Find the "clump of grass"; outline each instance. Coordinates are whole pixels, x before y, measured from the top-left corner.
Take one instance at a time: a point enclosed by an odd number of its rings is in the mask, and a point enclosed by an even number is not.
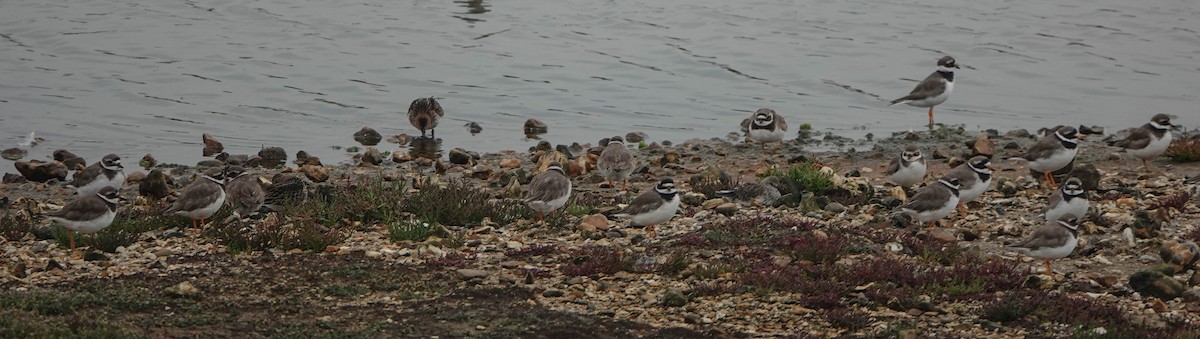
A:
[[[403,210],[420,216],[424,219],[446,225],[470,225],[480,223],[483,219],[488,218],[497,223],[506,224],[521,219],[528,218],[530,211],[522,202],[515,200],[500,200],[492,199],[490,193],[461,180],[451,180],[444,187],[431,183],[418,186],[419,191],[404,198],[401,204]]]
[[[287,250],[296,249],[318,252],[325,250],[328,246],[337,244],[346,240],[349,236],[349,232],[341,228],[332,227],[327,227],[313,220],[297,220],[289,225],[285,225],[279,241],[281,249]]]
[[[435,222],[431,223],[418,220],[409,220],[391,224],[388,225],[389,235],[392,241],[396,242],[403,241],[408,241],[419,242],[427,240],[431,236],[447,234],[447,231],[441,226]]]
[[[572,276],[589,276],[599,274],[612,274],[617,272],[629,270],[632,266],[632,262],[626,258],[623,252],[616,248],[603,246],[587,245],[574,251],[571,257],[571,262],[562,265],[562,271],[565,275]]]
[[[668,276],[675,276],[686,269],[690,265],[692,261],[685,251],[676,251],[668,255],[666,262],[657,266],[656,271],[660,274]]]
[[[549,243],[543,244],[535,244],[515,249],[510,249],[506,251],[505,256],[512,258],[520,258],[536,256],[541,256],[557,252],[559,246]]]
[[[832,173],[822,172],[820,164],[810,160],[801,163],[795,164],[784,170],[773,168],[768,169],[763,175],[767,177],[772,176],[780,177],[787,180],[797,191],[820,193],[826,192],[833,188]]]
[[[1073,326],[1081,337],[1111,337],[1115,338],[1154,337],[1172,338],[1193,337],[1200,333],[1200,328],[1193,324],[1176,324],[1162,328],[1154,328],[1145,324],[1130,321],[1117,306],[1092,299],[1076,297],[1039,290],[1023,290],[1008,294],[1003,297],[985,304],[978,312],[980,317],[1005,324],[1034,328],[1041,327],[1045,321]],[[1107,332],[1101,335],[1093,330],[1102,326]]]
[[[278,222],[264,222],[253,224],[234,222],[232,223],[220,224],[215,227],[215,235],[226,247],[226,251],[233,253],[239,253],[249,251],[256,251],[269,249],[280,245],[283,241],[284,228]]]
[[[1182,137],[1174,140],[1164,153],[1169,158],[1175,161],[1182,162],[1200,161],[1200,138],[1196,137]]]

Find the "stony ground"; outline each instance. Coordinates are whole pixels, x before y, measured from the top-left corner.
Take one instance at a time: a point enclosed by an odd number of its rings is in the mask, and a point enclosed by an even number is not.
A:
[[[1095,165],[1101,175],[1088,217],[1081,227],[1083,240],[1071,257],[1054,263],[1055,276],[1043,274],[1040,264],[1003,249],[1036,228],[1047,191],[1019,163],[1002,161],[1033,141],[1019,132],[993,135],[997,181],[964,218],[954,214],[935,228],[906,224],[889,212],[904,193],[884,184],[881,173],[898,148],[911,142],[923,146],[935,175],[974,151],[964,144],[977,136],[952,129],[872,142],[819,135],[772,153],[733,140],[696,140],[670,145],[653,144],[637,153],[646,170],[634,175],[629,193],[613,193],[588,173],[576,175],[573,205],[546,225],[530,222],[524,209],[471,221],[445,222],[434,232],[414,237],[409,232],[436,212],[414,212],[411,205],[450,205],[471,195],[451,190],[459,186],[483,193],[494,210],[519,194],[519,183],[556,154],[546,150],[491,153],[459,165],[395,155],[381,166],[322,167],[332,177],[317,185],[370,196],[360,200],[340,200],[333,209],[313,214],[300,210],[245,223],[222,217],[198,235],[184,219],[147,217],[121,225],[137,230],[117,247],[80,256],[66,250],[60,229],[24,227],[48,224],[39,218],[22,219],[62,205],[69,192],[52,183],[6,183],[0,189],[8,201],[0,246],[5,258],[0,276],[0,337],[613,337],[760,337],[765,336],[1000,337],[1196,335],[1200,311],[1200,276],[1192,276],[1196,250],[1176,243],[1196,242],[1200,210],[1194,200],[1172,205],[1163,200],[1191,191],[1200,166],[1158,161],[1149,174],[1096,139],[1085,142],[1078,163]],[[708,177],[716,166],[740,183],[752,181],[772,168],[799,166],[829,167],[834,188],[819,196],[799,196],[780,206],[733,204],[696,193],[712,185],[687,179]],[[586,216],[608,214],[663,176],[674,177],[687,195],[681,214],[652,236],[624,221]],[[562,150],[571,154],[572,172],[588,171],[587,145]],[[157,204],[140,200],[131,210],[155,210]],[[271,241],[257,241],[270,229],[284,229]],[[369,203],[396,200],[394,212]],[[304,226],[315,222],[316,236],[307,236]],[[190,172],[181,169],[176,184],[183,184]],[[471,219],[438,211],[443,218]],[[1153,209],[1156,203],[1179,207]]]

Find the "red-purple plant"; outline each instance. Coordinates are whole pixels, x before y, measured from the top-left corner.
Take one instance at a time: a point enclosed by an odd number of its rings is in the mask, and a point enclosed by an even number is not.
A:
[[[621,250],[611,247],[588,245],[573,251],[570,262],[562,265],[562,271],[565,275],[572,276],[589,276],[597,274],[611,274],[630,269],[633,263],[626,259]]]
[[[426,260],[426,265],[433,267],[464,267],[468,263],[476,259],[476,255],[472,253],[463,254],[455,252],[452,252],[442,257],[430,259]]]
[[[508,257],[517,258],[546,255],[557,252],[558,246],[554,244],[536,244],[527,246],[520,248],[507,250],[505,254]]]

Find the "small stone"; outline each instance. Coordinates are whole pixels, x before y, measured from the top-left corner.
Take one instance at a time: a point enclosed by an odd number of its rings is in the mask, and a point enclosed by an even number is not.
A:
[[[949,154],[947,149],[938,147],[940,148],[935,148],[932,153],[931,158],[935,160],[947,159],[949,158]]]
[[[957,241],[957,237],[952,233],[948,230],[943,228],[936,228],[930,231],[930,236],[935,239],[944,242],[953,242]]]
[[[1150,270],[1143,270],[1132,274],[1129,278],[1129,286],[1141,294],[1168,300],[1178,297],[1186,291],[1186,286],[1177,280],[1158,271]]]
[[[281,165],[287,161],[287,156],[285,150],[280,147],[265,147],[259,151],[257,155],[262,159],[261,162],[262,166],[268,168],[275,168]]]
[[[149,170],[154,167],[158,164],[157,160],[149,153],[145,155],[140,159],[139,164],[143,169]]]
[[[689,302],[689,298],[683,293],[679,291],[675,290],[668,290],[661,298],[660,302],[663,306],[670,307],[681,307],[685,305]]]
[[[205,147],[203,148],[202,155],[206,157],[212,156],[220,153],[224,151],[224,145],[218,141],[210,134],[204,133],[202,136],[202,141]]]
[[[503,169],[514,169],[520,167],[520,161],[516,159],[512,158],[507,158],[500,160],[499,165]]]
[[[454,164],[464,165],[468,164],[472,161],[472,157],[462,148],[454,148],[449,152],[448,157],[450,162]]]
[[[1005,135],[1006,137],[1015,138],[1028,138],[1032,136],[1032,135],[1028,130],[1024,129],[1015,129],[1006,132]]]
[[[609,223],[607,217],[601,214],[594,214],[584,217],[580,222],[580,230],[591,229],[589,230],[593,232],[599,230],[604,231],[609,229]]]
[[[974,155],[979,155],[992,156],[994,153],[995,146],[993,141],[989,139],[987,134],[981,134],[975,141],[973,147]]]
[[[1095,191],[1099,186],[1101,175],[1097,167],[1091,163],[1084,164],[1075,166],[1070,172],[1068,176],[1079,178],[1083,184],[1085,191]]]
[[[963,159],[959,157],[953,157],[953,156],[948,159],[947,158],[947,163],[948,167],[953,168],[954,168],[964,163]]]
[[[358,131],[353,134],[354,140],[364,146],[374,146],[378,144],[382,139],[382,135],[372,128],[365,126]]]
[[[87,167],[86,161],[82,158],[64,149],[58,149],[53,152],[52,156],[54,160],[62,162],[70,169],[75,169],[78,167]]]
[[[167,287],[166,292],[170,295],[178,297],[193,297],[199,295],[200,291],[189,281],[186,280],[176,285],[168,288]]]
[[[543,297],[554,298],[561,297],[565,294],[562,290],[554,289],[548,289],[542,292]]]
[[[23,161],[15,161],[14,165],[18,172],[25,178],[30,181],[39,182],[46,182],[52,179],[62,181],[66,179],[68,173],[68,169],[62,162],[56,161],[45,162],[38,160],[31,160],[27,162]]]
[[[413,160],[413,158],[410,153],[397,151],[391,154],[392,161],[396,163],[404,163]]]
[[[537,119],[530,118],[524,123],[523,130],[526,136],[531,138],[537,135],[544,134],[548,132],[548,126],[543,122]]]
[[[58,261],[54,259],[50,259],[47,264],[47,265],[44,270],[45,271],[49,271],[57,269],[60,270],[64,270],[64,267]]]
[[[373,147],[368,147],[361,158],[362,162],[366,164],[375,165],[380,165],[383,161],[383,156],[379,150]]]
[[[369,258],[378,258],[382,256],[382,252],[378,251],[371,250],[365,252],[364,255]]]
[[[637,131],[639,132],[630,132],[625,135],[625,142],[631,144],[635,144],[639,143],[643,141],[647,138],[647,134],[643,132]]]
[[[716,207],[715,210],[718,213],[727,216],[731,216],[738,211],[738,205],[735,203],[725,203]]]
[[[476,122],[469,122],[463,125],[466,127],[471,135],[475,135],[481,132],[482,128],[480,124]]]
[[[126,175],[126,183],[139,183],[147,177],[146,173],[141,171],[135,171]]]
[[[844,212],[848,210],[848,208],[840,203],[836,202],[830,202],[830,203],[826,205],[824,209],[827,211],[835,214]]]
[[[0,157],[5,159],[14,161],[19,160],[25,157],[29,153],[25,150],[20,148],[11,148],[0,151]]]
[[[83,259],[88,262],[95,261],[107,261],[111,259],[108,256],[102,253],[98,252],[89,252],[84,255]]]
[[[406,146],[412,141],[412,137],[404,133],[396,135],[390,136],[386,139],[390,143],[397,144],[400,146]]]
[[[321,166],[307,165],[300,167],[300,171],[305,174],[306,177],[313,182],[316,183],[324,182],[329,179],[329,172],[328,168]]]
[[[148,268],[153,269],[165,269],[166,267],[165,263],[164,263],[160,260],[156,260],[149,265],[148,264]]]
[[[484,270],[472,269],[456,269],[456,274],[460,279],[465,280],[469,280],[477,278],[484,278],[490,275],[490,272]]]

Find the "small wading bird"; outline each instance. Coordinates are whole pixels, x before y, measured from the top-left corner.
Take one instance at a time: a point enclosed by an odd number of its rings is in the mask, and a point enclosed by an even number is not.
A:
[[[892,101],[889,106],[904,103],[912,106],[921,107],[928,107],[929,129],[933,129],[934,124],[933,111],[934,106],[938,105],[946,101],[954,89],[954,85],[955,75],[953,69],[958,69],[955,59],[949,56],[945,56],[937,61],[937,70],[923,80],[907,95]]]
[[[627,183],[629,175],[633,172],[636,167],[636,163],[632,154],[626,147],[621,136],[613,136],[610,140],[607,146],[601,153],[597,161],[597,168],[599,172],[608,182],[610,189],[615,189],[614,181],[619,179],[622,183],[622,191],[627,190]]]
[[[434,128],[437,127],[439,119],[444,116],[444,111],[438,102],[433,97],[419,98],[411,102],[407,115],[410,123],[421,131],[423,138],[427,129],[430,133],[430,137],[435,137]]]
[[[900,206],[901,211],[914,215],[920,223],[928,223],[930,227],[935,227],[938,220],[950,214],[958,204],[959,200],[959,182],[957,178],[943,178],[936,183],[920,188],[908,203]]]
[[[117,189],[110,187],[101,187],[97,193],[81,196],[58,211],[47,213],[48,217],[62,225],[66,228],[68,234],[70,250],[74,253],[76,249],[74,237],[74,232],[89,234],[95,233],[109,226],[115,218],[118,200],[122,200]]]
[[[674,181],[670,178],[663,178],[653,190],[646,191],[640,195],[622,211],[615,216],[619,218],[631,218],[631,226],[644,226],[649,237],[656,237],[655,225],[664,223],[671,220],[677,213],[680,203],[680,198],[677,193]]]
[[[81,196],[85,196],[94,194],[100,191],[102,187],[112,187],[119,190],[123,185],[125,181],[125,177],[119,156],[115,154],[108,154],[102,158],[102,160],[89,166],[82,171],[76,172],[70,185],[77,188],[77,194]]]
[[[556,165],[551,165],[543,172],[534,177],[529,185],[529,190],[524,201],[530,208],[536,212],[538,221],[544,224],[546,214],[550,213],[566,204],[569,198],[571,192],[572,184],[561,167]]]
[[[907,190],[912,186],[922,182],[927,170],[926,163],[919,148],[913,145],[909,145],[902,151],[900,155],[893,159],[889,167],[885,172],[890,182]]]
[[[1172,142],[1172,134],[1170,130],[1173,126],[1170,120],[1170,117],[1164,114],[1158,114],[1153,116],[1150,122],[1133,130],[1126,138],[1113,142],[1112,146],[1121,147],[1128,153],[1141,160],[1143,164],[1143,169],[1149,171],[1148,161],[1157,157],[1165,152]]]
[[[1044,136],[1027,150],[1023,155],[1009,159],[1025,161],[1030,169],[1043,173],[1045,182],[1052,188],[1057,187],[1053,177],[1053,173],[1071,164],[1077,154],[1080,137],[1075,127],[1064,126],[1059,128],[1051,134]]]
[[[1051,260],[1060,259],[1069,256],[1078,244],[1076,219],[1066,220],[1049,220],[1042,226],[1037,229],[1025,239],[1009,247],[1018,252],[1044,261],[1046,274],[1051,276],[1055,275],[1051,269]]]
[[[787,129],[787,125],[783,117],[778,114],[773,110],[768,108],[763,108],[758,110],[752,115],[750,124],[748,127],[748,134],[751,140],[758,142],[765,149],[767,143],[779,143],[776,148],[781,147],[783,138],[786,134]]]
[[[178,200],[164,212],[164,215],[177,215],[186,216],[192,219],[193,225],[198,235],[201,230],[197,225],[197,219],[201,228],[207,219],[216,213],[225,202],[226,194],[223,188],[224,184],[224,174],[222,168],[209,168],[204,174],[183,189]]]

